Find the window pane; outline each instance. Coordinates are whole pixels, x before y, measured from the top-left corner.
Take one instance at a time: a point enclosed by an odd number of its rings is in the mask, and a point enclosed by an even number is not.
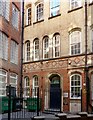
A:
[[[75,31],[71,33],[70,36],[70,45],[71,51],[71,55],[80,54],[81,50],[81,35],[79,31]]]
[[[42,4],[37,5],[36,10],[37,14],[36,12],[36,20],[38,21],[43,19],[43,3],[40,3]]]
[[[12,25],[17,29],[18,29],[19,21],[19,12],[17,8],[13,3],[12,5]]]
[[[18,45],[15,41],[11,40],[11,62],[17,64],[18,64]]]
[[[34,42],[34,60],[39,60],[39,40],[37,38]]]
[[[58,34],[54,35],[53,40],[53,57],[59,57],[60,55],[60,36],[61,35]]]
[[[60,1],[61,0],[50,0],[50,16],[55,16],[59,14]]]
[[[9,12],[10,4],[9,0],[3,0],[5,1],[0,1],[0,15],[4,17],[5,19],[9,21]]]
[[[70,2],[71,9],[73,9],[81,6],[81,0],[71,0],[71,4]]]
[[[2,58],[6,60],[8,59],[8,38],[5,34],[0,31],[0,58]]]
[[[73,98],[77,98],[81,96],[81,83],[80,80],[81,82],[80,77],[79,75],[73,75],[71,78],[71,97]]]

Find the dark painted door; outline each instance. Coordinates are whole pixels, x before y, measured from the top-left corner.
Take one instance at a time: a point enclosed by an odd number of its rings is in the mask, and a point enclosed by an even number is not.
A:
[[[61,105],[61,92],[59,79],[52,78],[54,79],[51,80],[50,91],[50,109],[60,109]],[[56,81],[55,82],[55,80],[56,80]]]

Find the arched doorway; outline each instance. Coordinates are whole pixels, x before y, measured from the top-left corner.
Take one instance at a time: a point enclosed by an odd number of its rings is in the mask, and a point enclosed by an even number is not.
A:
[[[61,95],[60,82],[60,76],[56,75],[51,75],[53,76],[50,76],[49,80],[50,78],[50,109],[60,109],[61,107]]]

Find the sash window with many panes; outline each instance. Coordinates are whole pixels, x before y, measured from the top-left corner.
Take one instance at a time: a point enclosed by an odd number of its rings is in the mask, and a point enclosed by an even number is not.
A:
[[[81,76],[77,74],[75,74],[71,76],[70,79],[70,98],[75,99],[77,99],[81,97]]]
[[[60,55],[60,35],[59,34],[55,34],[53,37],[53,57],[59,57]]]
[[[81,52],[81,32],[79,31],[75,31],[71,33],[70,36],[70,54],[73,55],[80,54]]]
[[[33,97],[37,97],[37,92],[39,84],[38,81],[38,76],[34,76],[33,79],[33,86],[32,95]]]
[[[39,21],[43,19],[44,10],[43,9],[43,3],[39,3],[36,7],[36,21]]]

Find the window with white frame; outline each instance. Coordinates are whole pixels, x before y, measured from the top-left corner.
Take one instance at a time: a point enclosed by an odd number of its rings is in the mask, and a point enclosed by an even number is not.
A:
[[[17,88],[18,75],[15,73],[10,73],[10,85],[13,87]]]
[[[8,36],[7,35],[0,31],[0,58],[7,60],[8,58]]]
[[[9,21],[9,14],[10,4],[9,0],[3,0],[5,1],[1,0],[0,3],[0,15],[4,17],[5,19]]]
[[[50,0],[50,17],[58,15],[60,11],[60,0]]]
[[[81,0],[70,0],[70,9],[74,9],[80,7],[81,7]]]
[[[0,96],[5,96],[6,95],[6,91],[7,79],[7,72],[5,70],[1,69],[0,70]]]
[[[12,5],[12,24],[14,27],[14,28],[18,30],[19,22],[19,11],[17,7],[13,4]]]
[[[43,58],[49,58],[49,37],[47,35],[45,38],[44,36],[43,43]]]
[[[53,57],[59,57],[60,55],[60,35],[59,34],[55,34],[53,37]]]
[[[81,98],[81,76],[78,74],[73,74],[72,76],[71,74],[70,81],[70,98],[73,99],[77,99]]]
[[[30,94],[30,80],[28,76],[27,76],[23,79],[25,80],[24,83],[25,83],[24,86],[24,96],[28,97]]]
[[[34,41],[34,60],[39,60],[39,39],[37,37]]]
[[[16,41],[12,40],[11,41],[11,54],[10,58],[11,56],[10,60],[12,63],[17,64],[18,64],[18,43]]]
[[[93,51],[93,29],[91,32],[91,36],[92,44],[92,53]]]
[[[39,3],[36,7],[36,21],[39,21],[43,19],[44,9],[43,11],[44,7],[43,9],[43,3]]]
[[[31,7],[27,8],[26,21],[26,25],[31,25]]]
[[[38,76],[36,74],[33,78],[33,92],[32,96],[35,97],[37,97],[37,92],[39,85],[38,80]]]
[[[81,52],[81,32],[79,31],[73,31],[70,35],[70,55],[74,55],[82,53]]]
[[[30,59],[30,41],[27,41],[26,44],[26,61],[29,61]]]

